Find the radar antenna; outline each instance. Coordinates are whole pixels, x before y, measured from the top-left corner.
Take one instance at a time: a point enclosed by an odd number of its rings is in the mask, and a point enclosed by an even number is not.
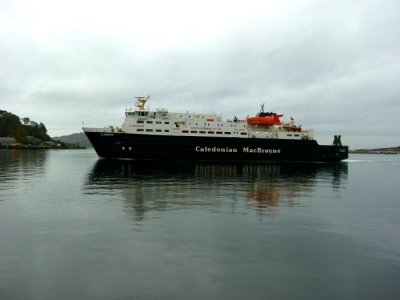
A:
[[[136,105],[139,111],[140,110],[145,110],[145,105],[148,100],[149,100],[150,96],[146,96],[148,97],[134,97],[138,100],[136,100]]]

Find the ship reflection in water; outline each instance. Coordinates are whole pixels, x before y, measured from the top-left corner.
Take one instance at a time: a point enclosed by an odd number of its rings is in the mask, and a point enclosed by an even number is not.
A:
[[[153,211],[160,212],[170,210],[189,209],[218,210],[229,208],[231,212],[240,209],[254,209],[260,212],[270,211],[275,207],[283,206],[288,207],[305,205],[307,200],[321,185],[325,188],[330,185],[339,198],[341,189],[345,188],[347,181],[348,163],[275,163],[271,164],[217,163],[163,163],[151,161],[107,160],[100,159],[96,162],[88,176],[84,189],[84,193],[93,195],[100,194],[112,197],[122,195],[124,200],[124,210],[128,213],[133,214],[137,220],[144,220],[146,213]]]

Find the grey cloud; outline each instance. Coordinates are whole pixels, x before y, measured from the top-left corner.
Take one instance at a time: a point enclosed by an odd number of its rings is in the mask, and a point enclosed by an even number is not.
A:
[[[37,115],[53,135],[71,133],[78,129],[82,121],[101,126],[121,122],[123,109],[132,104],[135,96],[152,95],[151,107],[166,107],[172,110],[214,111],[223,113],[228,118],[237,115],[244,117],[257,111],[261,103],[266,103],[266,109],[284,113],[286,118],[292,116],[306,127],[314,127],[326,141],[338,132],[348,136],[348,142],[352,147],[373,145],[385,141],[385,145],[398,144],[394,136],[399,136],[400,125],[397,117],[399,113],[400,41],[397,30],[400,26],[399,4],[395,1],[333,1],[329,2],[305,1],[275,13],[258,16],[237,24],[225,32],[204,42],[184,45],[166,45],[157,49],[143,48],[134,36],[121,37],[110,32],[98,32],[85,28],[67,29],[57,40],[42,45],[23,33],[0,30],[1,79],[0,88],[1,109],[23,111],[25,115]],[[376,134],[376,142],[370,139]]]

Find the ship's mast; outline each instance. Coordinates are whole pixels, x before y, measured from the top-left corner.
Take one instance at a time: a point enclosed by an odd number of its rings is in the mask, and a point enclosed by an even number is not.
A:
[[[138,100],[136,100],[136,105],[137,109],[141,111],[145,110],[145,105],[148,100],[149,100],[150,96],[146,96],[148,97],[134,97]]]

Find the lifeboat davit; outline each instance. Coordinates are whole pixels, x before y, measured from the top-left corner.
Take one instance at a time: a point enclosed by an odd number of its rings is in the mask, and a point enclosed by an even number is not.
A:
[[[275,113],[268,113],[260,112],[254,117],[250,117],[247,119],[247,123],[250,125],[260,125],[264,126],[281,125],[280,117],[284,116],[283,115],[279,115]]]

